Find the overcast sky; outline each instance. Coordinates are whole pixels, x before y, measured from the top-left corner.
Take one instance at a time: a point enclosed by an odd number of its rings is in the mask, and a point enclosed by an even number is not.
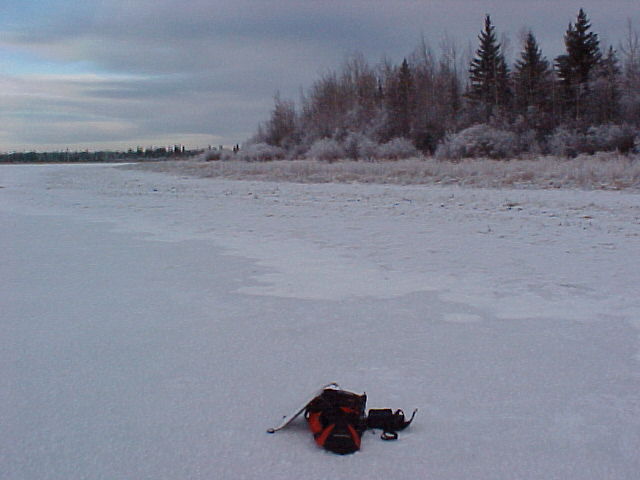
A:
[[[0,150],[115,149],[168,145],[179,143],[192,147],[241,143],[267,118],[276,92],[295,100],[321,73],[338,68],[348,55],[361,51],[373,65],[385,57],[397,64],[411,53],[423,37],[436,50],[444,33],[457,40],[461,48],[475,47],[485,14],[490,13],[499,33],[510,36],[514,56],[519,51],[518,34],[524,29],[532,28],[549,60],[563,51],[563,33],[580,8],[584,7],[602,42],[616,45],[622,39],[628,18],[640,29],[640,2],[636,0],[584,1],[467,0],[427,1],[411,0],[226,0],[0,0]]]

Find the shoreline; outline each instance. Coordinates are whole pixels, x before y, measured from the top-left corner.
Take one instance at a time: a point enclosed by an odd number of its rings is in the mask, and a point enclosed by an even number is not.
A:
[[[556,189],[568,189],[600,190],[640,192],[640,156],[626,156],[615,154],[602,154],[591,156],[582,156],[572,159],[553,157],[508,160],[470,159],[457,162],[441,161],[430,157],[404,160],[367,162],[363,161],[345,160],[330,163],[316,160],[277,160],[265,162],[249,162],[240,160],[222,161],[205,161],[201,159],[132,163],[124,168],[147,170],[178,175],[185,175],[201,178],[215,178],[302,183],[359,183],[409,185],[454,185],[483,188]]]

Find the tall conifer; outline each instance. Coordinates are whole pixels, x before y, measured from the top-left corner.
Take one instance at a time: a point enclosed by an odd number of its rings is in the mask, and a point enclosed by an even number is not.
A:
[[[504,106],[508,103],[510,95],[509,82],[509,73],[500,44],[497,40],[495,30],[489,15],[485,16],[485,27],[478,37],[480,43],[475,57],[471,62],[469,70],[470,76],[470,86],[467,94],[468,98],[478,105],[483,112],[487,120],[496,111],[496,107]]]
[[[414,80],[412,71],[408,62],[405,58],[400,67],[392,71],[390,77],[386,95],[388,119],[388,130],[387,134],[389,138],[398,137],[410,138],[414,107]]]
[[[585,115],[585,104],[589,91],[589,83],[593,71],[600,61],[602,56],[599,46],[598,35],[590,31],[591,25],[584,10],[580,8],[575,25],[570,23],[565,35],[566,54],[556,57],[556,67],[564,95],[565,109],[570,116],[576,120],[582,120]]]
[[[533,32],[529,32],[525,40],[521,54],[521,58],[516,61],[513,75],[514,83],[515,105],[518,112],[523,113],[527,111],[530,107],[534,107],[540,111],[546,111],[550,103],[551,72],[549,62],[543,56]]]

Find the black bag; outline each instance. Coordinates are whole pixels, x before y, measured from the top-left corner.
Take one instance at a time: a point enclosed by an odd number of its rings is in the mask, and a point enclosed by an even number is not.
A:
[[[416,413],[417,409],[413,411],[411,418],[407,421],[405,420],[405,416],[403,411],[399,409],[394,412],[390,409],[371,409],[368,414],[367,421],[367,428],[374,429],[382,429],[381,439],[386,440],[396,440],[398,436],[397,432],[404,429],[411,424]]]

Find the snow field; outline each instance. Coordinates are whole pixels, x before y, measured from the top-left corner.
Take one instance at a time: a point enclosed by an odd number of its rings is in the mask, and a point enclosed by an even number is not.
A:
[[[639,357],[640,207],[637,194],[616,192],[505,190],[367,185],[313,185],[187,178],[100,165],[0,166],[0,300],[2,304],[0,354],[0,416],[0,477],[11,479],[342,478],[633,479],[640,469],[640,394]],[[264,432],[319,385],[335,379],[345,388],[369,394],[368,408],[420,408],[414,424],[395,442],[382,442],[373,433],[366,433],[360,453],[342,458],[317,450],[303,421],[273,436]]]

